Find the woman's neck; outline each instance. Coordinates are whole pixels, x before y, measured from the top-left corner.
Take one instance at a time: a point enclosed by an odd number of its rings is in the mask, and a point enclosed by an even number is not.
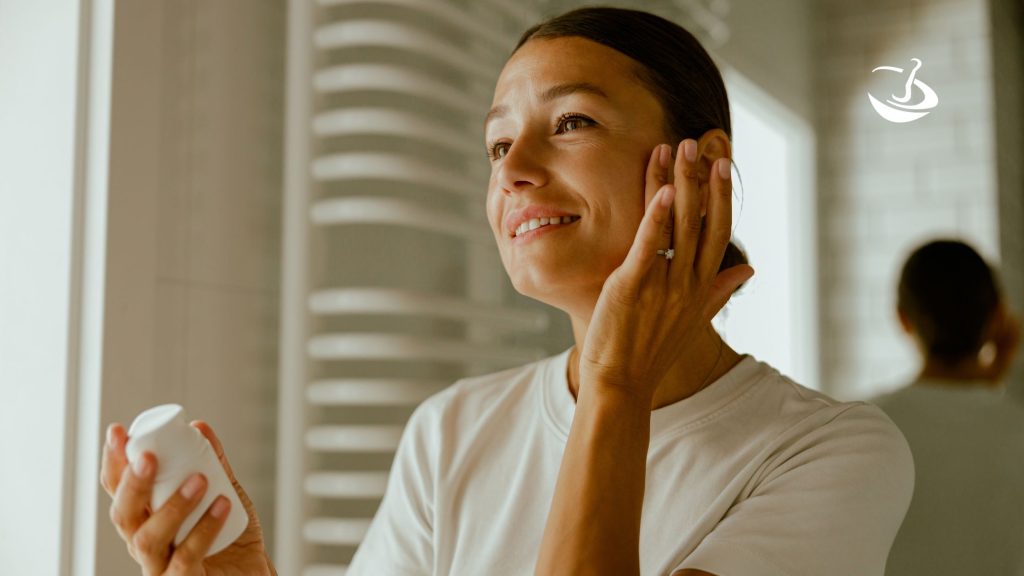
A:
[[[932,358],[927,358],[918,377],[919,380],[930,380],[953,381],[961,382],[965,385],[995,386],[999,383],[991,381],[988,371],[976,360],[970,359],[957,363],[952,364]]]
[[[652,410],[675,403],[691,396],[713,383],[739,363],[743,357],[725,343],[709,325],[707,330],[689,346],[681,348],[679,356],[656,390],[652,403]],[[579,384],[579,352],[581,345],[578,339],[577,343],[570,352],[567,369],[569,388],[574,398],[578,398]]]

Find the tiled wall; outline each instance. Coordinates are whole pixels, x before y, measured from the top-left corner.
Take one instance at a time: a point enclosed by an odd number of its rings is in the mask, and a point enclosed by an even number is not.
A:
[[[127,423],[142,409],[161,402],[182,402],[191,417],[209,420],[225,445],[235,472],[255,502],[272,544],[276,442],[283,94],[284,2],[178,0],[158,3],[117,3],[111,136],[102,420]],[[105,516],[99,514],[97,573],[114,575],[139,573]],[[109,504],[103,494],[101,511]]]
[[[911,344],[900,332],[895,311],[895,293],[899,270],[909,252],[923,241],[941,235],[963,237],[990,260],[1000,257],[995,149],[989,6],[982,0],[824,0],[818,3],[816,53],[817,126],[820,148],[818,180],[822,355],[822,375],[826,391],[845,398],[864,397],[904,383],[919,367]],[[866,92],[878,86],[870,71],[881,65],[912,68],[911,57],[923,61],[917,76],[939,95],[939,105],[926,118],[899,125],[882,119],[869,104]]]

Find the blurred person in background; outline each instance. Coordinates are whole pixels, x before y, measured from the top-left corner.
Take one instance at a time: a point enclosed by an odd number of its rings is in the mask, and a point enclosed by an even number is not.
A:
[[[904,265],[899,282],[897,311],[902,328],[914,342],[922,360],[922,369],[911,385],[875,400],[902,430],[911,446],[916,468],[916,486],[911,506],[890,553],[887,574],[892,576],[991,575],[1024,575],[1024,408],[1005,396],[1003,381],[1019,343],[1019,323],[1007,306],[994,271],[971,246],[956,240],[935,240],[916,249]]]

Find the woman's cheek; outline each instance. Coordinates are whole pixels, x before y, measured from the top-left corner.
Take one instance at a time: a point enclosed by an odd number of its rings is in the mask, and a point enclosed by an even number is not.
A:
[[[499,201],[500,195],[497,191],[497,189],[492,180],[488,188],[485,200],[485,211],[489,223],[494,230],[500,231],[500,223],[501,217]]]

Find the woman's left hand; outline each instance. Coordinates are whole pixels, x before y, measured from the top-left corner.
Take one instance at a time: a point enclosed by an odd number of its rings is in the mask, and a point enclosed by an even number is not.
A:
[[[1020,343],[1021,334],[1020,322],[1007,305],[1005,298],[1001,298],[992,316],[990,327],[991,341],[994,347],[994,355],[989,363],[982,366],[982,377],[994,383],[1002,383],[1003,379],[1010,368]]]
[[[696,159],[697,142],[685,139],[678,147],[674,169],[674,184],[669,183],[670,148],[665,143],[656,148],[648,164],[645,185],[646,210],[631,248],[622,265],[611,273],[602,288],[580,354],[579,372],[581,384],[609,386],[652,401],[657,387],[678,357],[680,343],[692,342],[726,303],[733,292],[755,273],[749,265],[740,265],[718,272],[732,234],[730,159],[721,157],[710,167],[708,199],[702,198]],[[674,248],[674,258],[669,261],[656,251]],[[702,216],[702,206],[706,207],[706,222]]]

